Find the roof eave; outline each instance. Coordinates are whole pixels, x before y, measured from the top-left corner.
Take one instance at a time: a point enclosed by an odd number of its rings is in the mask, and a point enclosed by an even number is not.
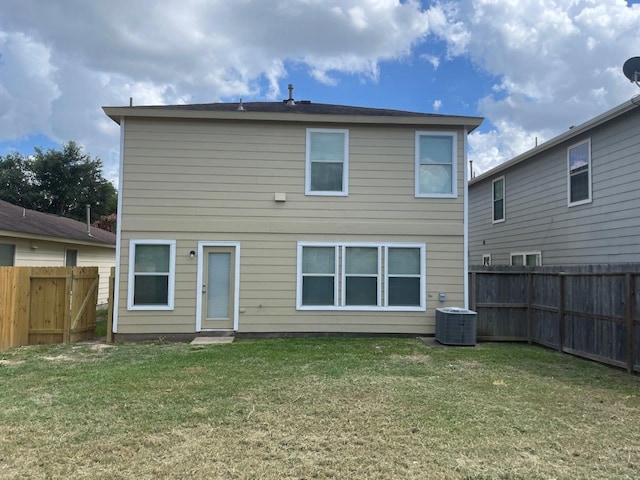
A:
[[[30,240],[45,241],[59,243],[81,245],[114,249],[116,247],[115,243],[110,243],[95,239],[90,239],[84,240],[62,237],[47,235],[30,233],[11,230],[0,230],[0,236]]]
[[[166,109],[150,109],[131,107],[103,107],[103,112],[119,125],[122,118],[132,117],[165,119],[170,118],[213,120],[289,122],[296,123],[300,122],[354,124],[416,125],[423,126],[459,126],[466,127],[469,133],[479,126],[483,122],[483,117],[457,116],[406,116],[356,115],[293,113],[252,112],[244,111],[201,111]]]

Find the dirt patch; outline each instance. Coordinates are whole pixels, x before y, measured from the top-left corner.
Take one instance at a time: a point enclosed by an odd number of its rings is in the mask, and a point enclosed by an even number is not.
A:
[[[0,360],[0,366],[5,366],[10,367],[19,365],[24,363],[24,361],[22,360]]]

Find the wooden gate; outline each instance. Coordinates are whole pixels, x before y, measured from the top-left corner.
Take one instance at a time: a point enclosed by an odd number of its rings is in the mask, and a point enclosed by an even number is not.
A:
[[[0,350],[22,345],[75,342],[93,338],[95,331],[97,298],[99,279],[97,267],[0,267]]]

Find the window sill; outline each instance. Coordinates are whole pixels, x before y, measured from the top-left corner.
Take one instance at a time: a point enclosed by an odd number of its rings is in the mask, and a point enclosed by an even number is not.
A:
[[[422,312],[426,311],[426,307],[420,306],[387,306],[383,307],[373,306],[297,306],[296,311],[371,311],[369,312],[376,311],[387,312],[391,311],[416,312]]]

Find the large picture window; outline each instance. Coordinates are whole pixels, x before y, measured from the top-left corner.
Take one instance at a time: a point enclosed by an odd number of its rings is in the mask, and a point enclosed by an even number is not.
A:
[[[426,265],[424,244],[344,243],[328,243],[298,242],[298,275],[297,308],[304,310],[409,310],[420,311],[425,310]]]
[[[590,139],[579,143],[568,148],[568,202],[569,206],[573,206],[591,202],[591,156]]]
[[[129,310],[168,310],[173,309],[174,299],[175,268],[175,241],[159,240],[131,240],[130,246],[128,305]]]
[[[344,196],[348,195],[348,161],[349,141],[348,130],[328,129],[307,129],[306,152],[305,194],[310,195],[331,195]]]
[[[416,132],[415,143],[415,197],[440,197],[451,198],[457,196],[457,134],[453,132]]]
[[[493,212],[493,223],[497,223],[505,221],[505,181],[504,176],[493,180],[492,184]]]

